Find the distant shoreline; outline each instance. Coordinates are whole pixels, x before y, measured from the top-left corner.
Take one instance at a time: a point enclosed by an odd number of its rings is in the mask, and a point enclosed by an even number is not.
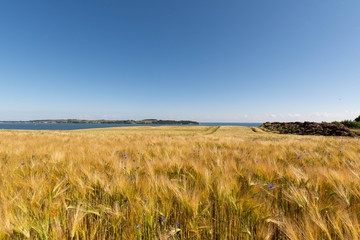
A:
[[[114,124],[98,123],[94,124],[90,123],[52,123],[34,122],[36,123],[22,122],[18,123],[14,122],[0,123],[0,130],[4,129],[11,130],[73,130],[86,129],[101,128],[124,127],[149,127],[172,126],[185,126],[183,127],[189,126],[196,127],[200,126],[204,127],[205,126],[209,127],[220,126],[231,126],[254,127],[260,127],[261,123],[240,123],[208,122],[200,122],[199,125],[191,124]]]
[[[166,120],[148,119],[136,121],[137,120],[90,120],[68,119],[57,119],[55,120],[40,120],[18,121],[0,121],[0,123],[15,123],[19,124],[30,123],[65,123],[74,124],[78,123],[85,124],[139,124],[143,125],[146,124],[173,125],[171,124],[178,125],[199,125],[200,123],[195,121],[185,120],[179,120],[181,121],[173,120]]]

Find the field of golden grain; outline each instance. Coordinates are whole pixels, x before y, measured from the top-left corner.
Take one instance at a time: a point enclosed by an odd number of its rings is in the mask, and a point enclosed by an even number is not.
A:
[[[360,239],[360,139],[337,137],[279,135],[262,131],[258,128],[230,127],[175,126],[171,127],[137,127],[66,131],[22,131],[0,130],[0,239],[311,239]]]

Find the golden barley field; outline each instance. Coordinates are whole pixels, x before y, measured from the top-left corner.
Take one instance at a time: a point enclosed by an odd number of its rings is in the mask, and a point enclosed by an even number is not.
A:
[[[360,139],[336,137],[281,135],[263,131],[257,128],[237,127],[174,126],[170,127],[135,127],[66,131],[30,131],[0,130],[0,239],[292,239],[360,239]]]

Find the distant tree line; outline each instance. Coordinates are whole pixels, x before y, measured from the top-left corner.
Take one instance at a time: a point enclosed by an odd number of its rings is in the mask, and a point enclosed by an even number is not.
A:
[[[199,123],[194,121],[184,120],[177,121],[175,120],[166,120],[148,119],[136,121],[137,120],[90,120],[68,119],[59,119],[57,120],[41,120],[19,121],[0,121],[2,123],[76,123],[97,124],[146,124],[177,125],[199,125]]]

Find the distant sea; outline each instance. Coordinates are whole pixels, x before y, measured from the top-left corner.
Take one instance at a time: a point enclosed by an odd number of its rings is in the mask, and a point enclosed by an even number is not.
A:
[[[144,124],[146,125],[140,124],[96,124],[74,123],[0,123],[0,129],[28,130],[68,130],[87,129],[98,128],[121,127],[125,127],[148,126],[188,126],[186,125],[171,125],[149,124]],[[236,126],[257,127],[263,123],[236,123],[214,122],[202,122],[199,126]],[[189,125],[192,126],[198,126],[196,125]]]

